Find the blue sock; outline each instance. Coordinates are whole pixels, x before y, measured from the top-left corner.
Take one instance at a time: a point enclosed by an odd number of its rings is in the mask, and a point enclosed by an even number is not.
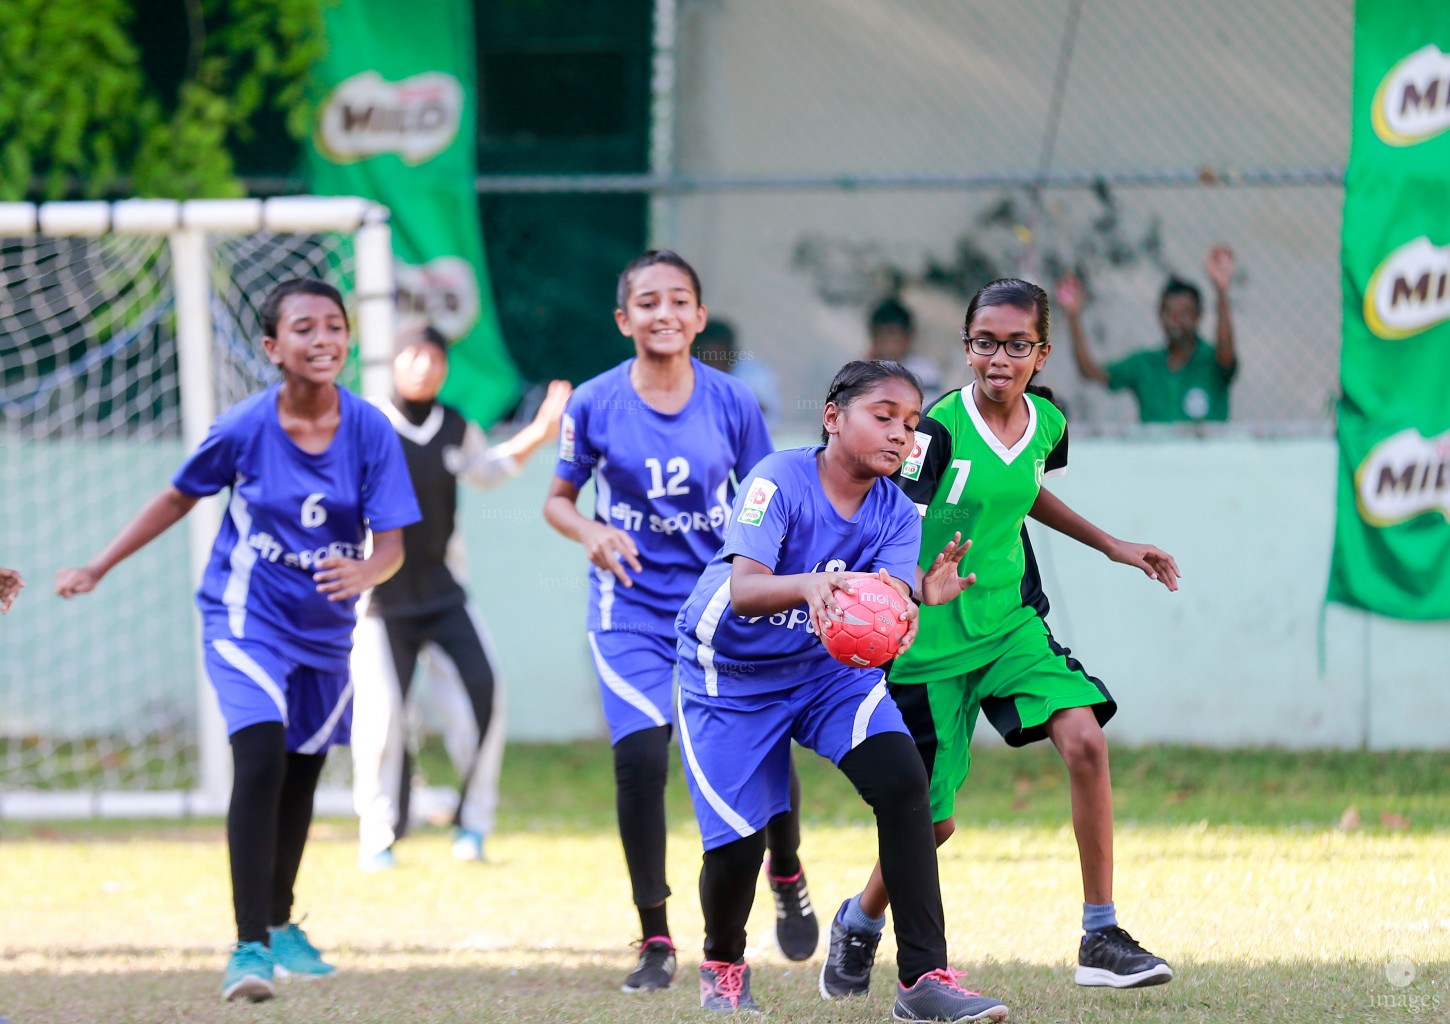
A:
[[[885,916],[878,918],[872,918],[861,909],[860,902],[860,894],[850,899],[843,908],[842,919],[848,930],[859,933],[880,933],[884,928],[886,920]]]
[[[1088,932],[1104,930],[1117,925],[1115,905],[1112,901],[1105,904],[1083,903],[1083,929]]]

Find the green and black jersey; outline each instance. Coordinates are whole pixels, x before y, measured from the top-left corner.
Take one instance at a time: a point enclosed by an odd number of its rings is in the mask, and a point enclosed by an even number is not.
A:
[[[1028,425],[1021,439],[1009,447],[999,440],[980,416],[970,387],[943,396],[924,414],[916,432],[916,445],[898,475],[898,482],[923,515],[921,566],[925,570],[956,532],[973,542],[960,571],[977,573],[977,583],[957,599],[943,606],[922,606],[917,641],[891,668],[892,683],[922,682],[959,675],[985,665],[999,654],[999,640],[1039,612],[1023,599],[1026,561],[1021,529],[1046,477],[1067,470],[1067,420],[1048,398],[1028,392],[1022,399],[1028,403]]]

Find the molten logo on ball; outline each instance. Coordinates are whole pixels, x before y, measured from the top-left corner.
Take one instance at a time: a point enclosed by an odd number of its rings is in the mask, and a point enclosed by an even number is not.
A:
[[[840,616],[831,614],[831,624],[822,639],[827,650],[835,659],[853,667],[868,668],[880,667],[897,655],[908,624],[900,618],[906,607],[905,601],[893,587],[876,578],[854,580],[852,584],[853,594],[838,590],[833,597],[842,610]]]

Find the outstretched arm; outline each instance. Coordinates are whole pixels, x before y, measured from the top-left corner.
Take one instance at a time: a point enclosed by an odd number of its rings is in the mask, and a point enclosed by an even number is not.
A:
[[[545,398],[532,421],[506,441],[490,446],[480,428],[472,422],[468,425],[460,451],[464,460],[458,477],[475,488],[486,489],[515,476],[540,445],[557,438],[560,419],[572,389],[567,381],[552,381]]]
[[[1235,340],[1229,296],[1229,289],[1236,266],[1233,250],[1227,246],[1220,245],[1211,249],[1206,262],[1206,271],[1215,289],[1216,301],[1216,330],[1215,345],[1216,361],[1220,367],[1227,368],[1232,367],[1236,361]]]
[[[90,592],[114,566],[149,543],[181,519],[195,506],[199,499],[182,493],[173,486],[169,486],[148,502],[99,555],[82,568],[63,568],[57,574],[54,587],[57,594],[64,598]]]
[[[1101,552],[1113,561],[1139,569],[1151,579],[1161,582],[1169,591],[1176,591],[1181,574],[1172,556],[1152,545],[1122,541],[1108,534],[1075,512],[1044,488],[1039,491],[1039,495],[1030,512],[1032,517],[1050,528]]]
[[[1058,283],[1056,289],[1056,304],[1066,317],[1075,361],[1081,375],[1086,379],[1101,384],[1106,384],[1108,380],[1107,372],[1092,354],[1081,320],[1081,313],[1085,299],[1085,291],[1079,278],[1075,274],[1067,273]]]
[[[8,613],[20,590],[26,585],[18,570],[4,568],[0,568],[0,614]]]

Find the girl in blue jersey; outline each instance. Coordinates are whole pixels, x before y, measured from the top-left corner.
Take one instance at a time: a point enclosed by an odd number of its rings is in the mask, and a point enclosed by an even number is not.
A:
[[[882,870],[894,899],[900,980],[893,1016],[899,1020],[1001,1020],[1008,1014],[1004,1004],[964,989],[948,965],[926,771],[879,670],[861,670],[834,661],[818,638],[838,609],[834,594],[875,573],[905,596],[929,604],[946,604],[975,580],[957,576],[965,546],[956,535],[924,573],[917,566],[922,531],[917,509],[889,479],[910,452],[923,398],[915,378],[896,362],[851,362],[834,378],[824,407],[823,445],[775,452],[753,468],[736,497],[722,548],[709,562],[677,618],[680,744],[705,849],[700,888],[706,933],[700,975],[702,1007],[722,1013],[759,1010],[750,993],[750,970],[743,959],[765,824],[787,804],[789,743],[794,740],[836,763],[875,812]],[[908,604],[904,652],[916,634],[916,607]]]
[[[294,886],[311,819],[314,790],[330,745],[349,742],[351,698],[348,665],[357,596],[394,574],[403,561],[402,529],[420,518],[398,438],[382,412],[335,384],[350,348],[350,327],[340,293],[320,280],[283,281],[266,299],[262,311],[264,350],[283,380],[227,410],[165,488],[86,567],[61,569],[54,588],[64,598],[91,591],[112,568],[179,521],[202,497],[230,488],[228,506],[196,598],[202,616],[206,667],[226,721],[233,755],[234,779],[227,828],[238,936],[223,978],[223,998],[258,1001],[273,997],[275,975],[322,976],[335,973],[291,918]],[[364,549],[371,530],[371,555]]]
[[[677,966],[667,918],[665,794],[675,669],[674,619],[703,567],[719,546],[734,486],[772,447],[759,406],[745,384],[692,358],[689,347],[708,318],[696,272],[675,252],[650,250],[631,262],[619,277],[615,318],[620,332],[634,341],[635,356],[576,388],[562,419],[558,465],[544,508],[545,519],[564,536],[583,545],[591,563],[588,635],[613,748],[620,833],[643,936],[638,961],[622,987],[629,992],[668,988]],[[799,861],[798,799],[792,799],[770,824],[771,882],[777,901],[777,941],[786,957],[802,961],[813,954],[819,933]],[[592,516],[581,515],[576,504],[581,487],[593,476],[597,496]]]

